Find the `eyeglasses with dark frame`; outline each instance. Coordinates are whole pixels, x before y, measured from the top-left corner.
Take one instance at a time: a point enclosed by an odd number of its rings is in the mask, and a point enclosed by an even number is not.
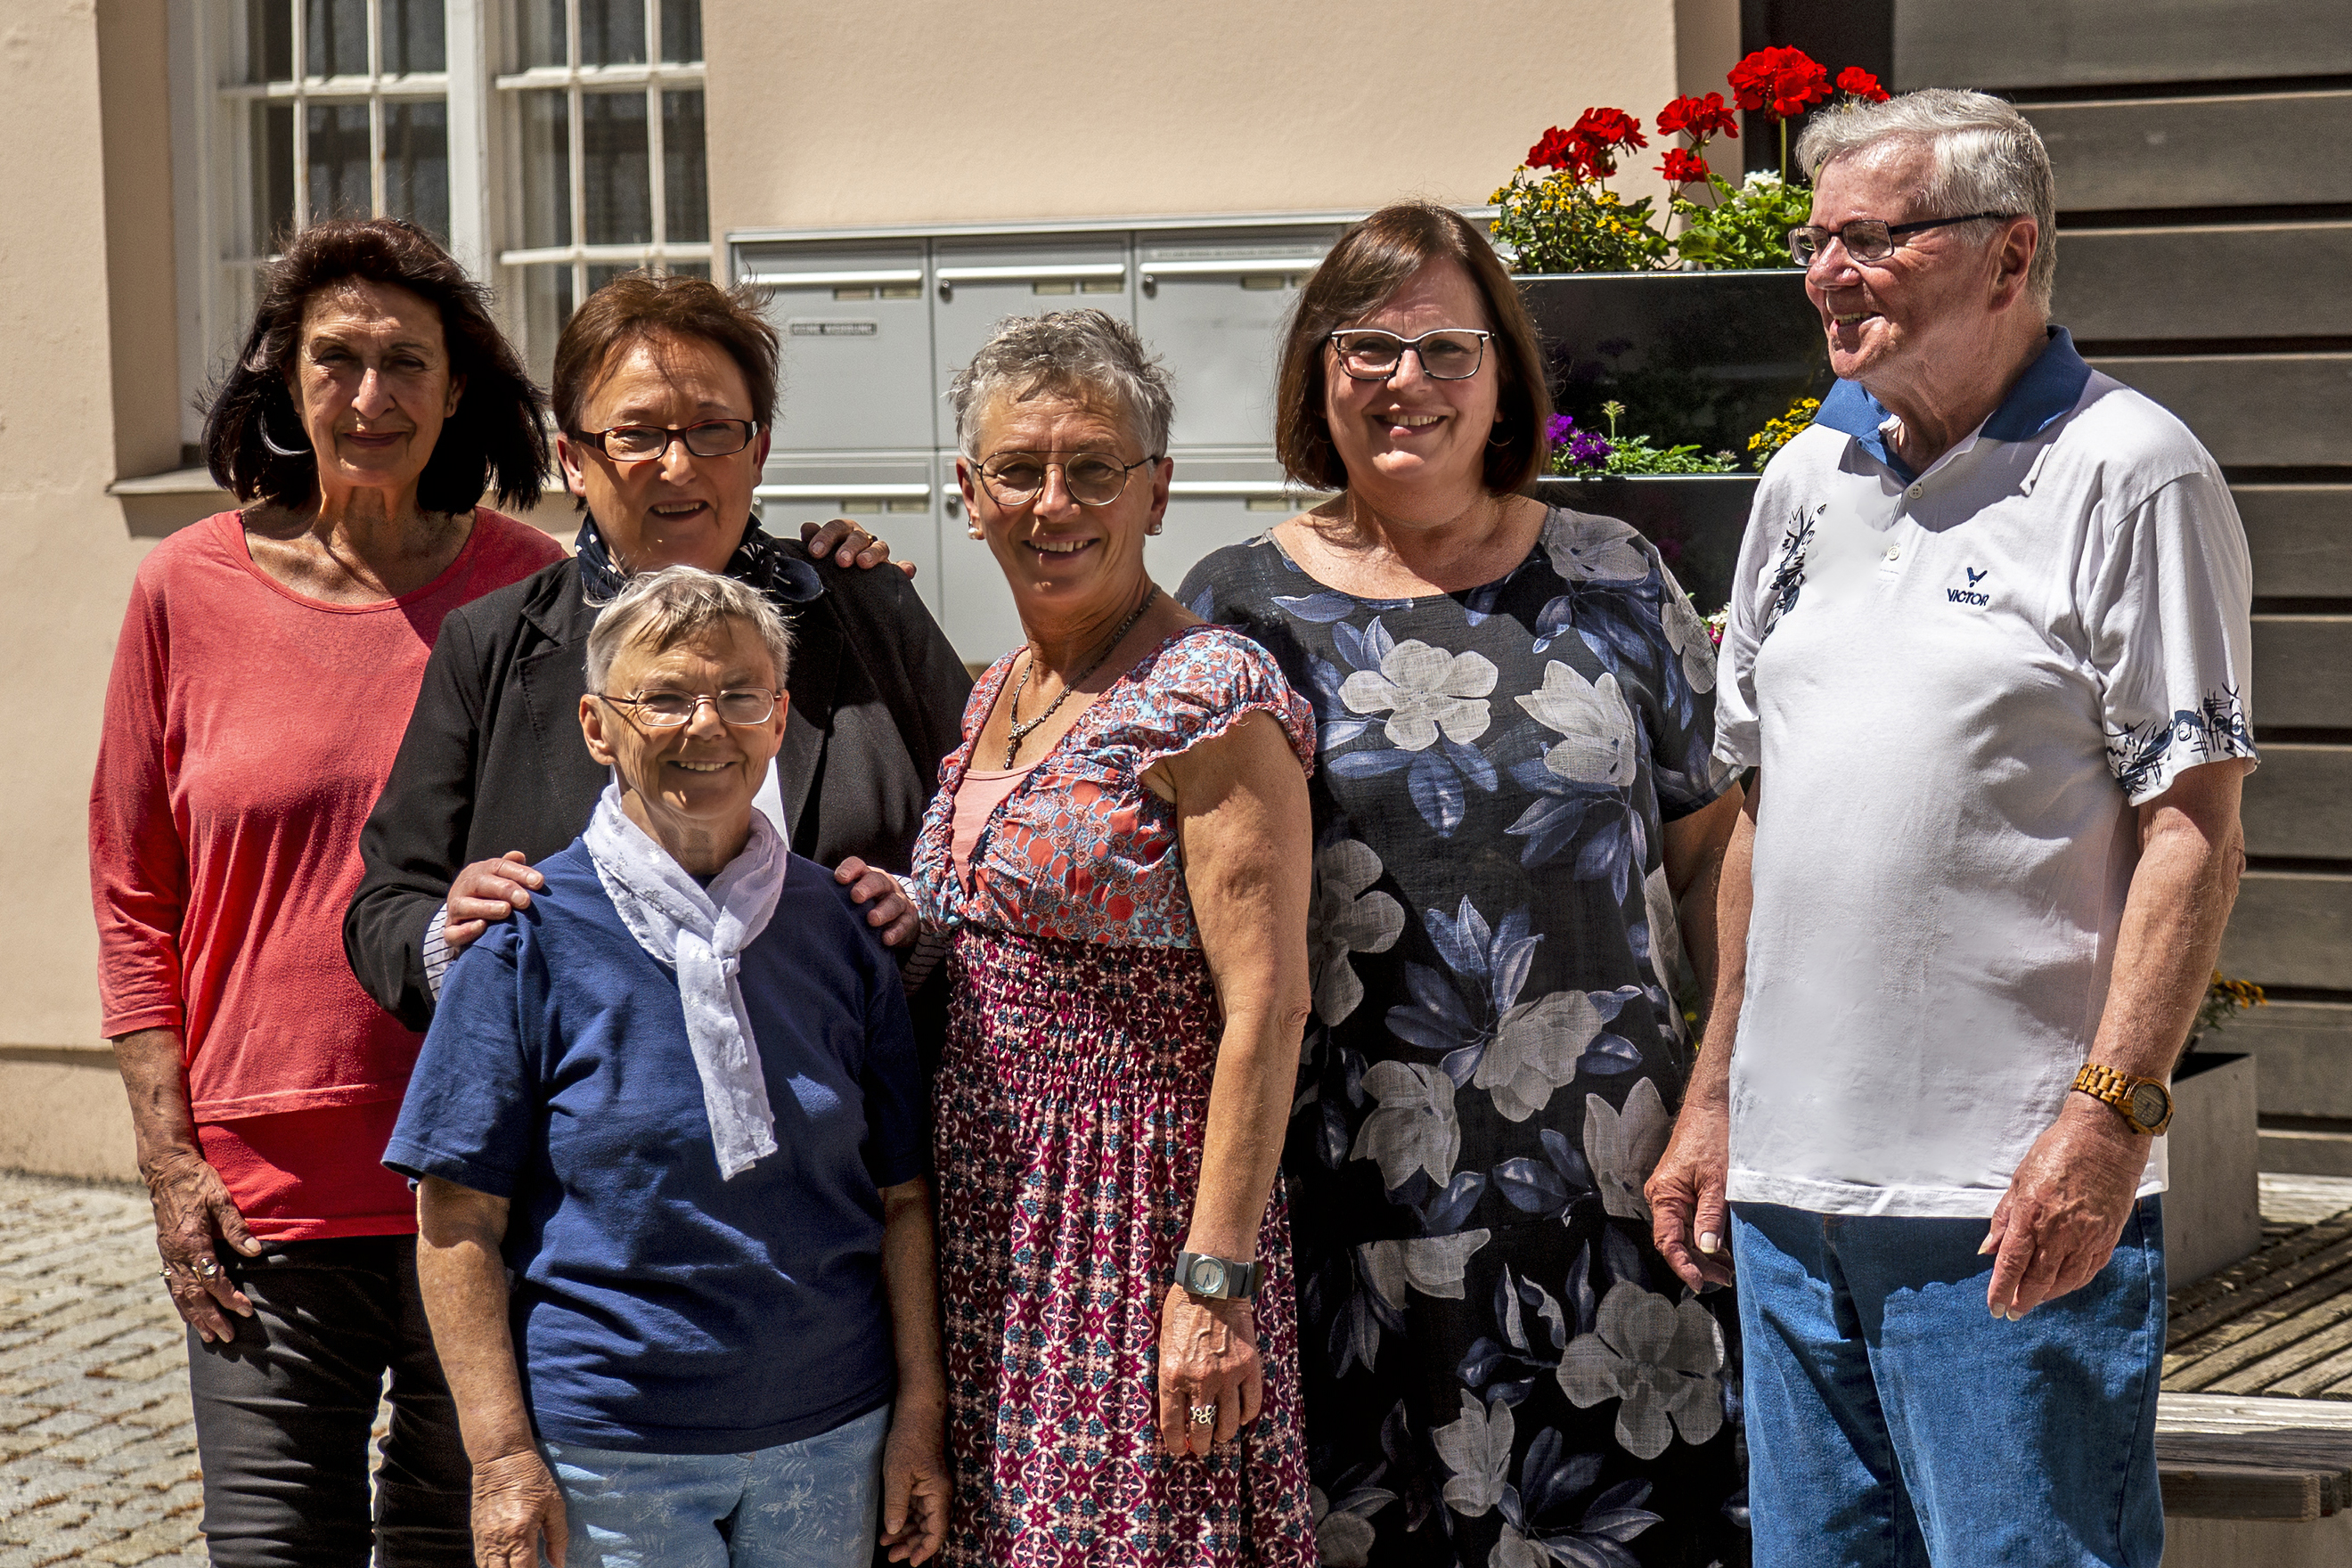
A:
[[[777,710],[778,695],[775,691],[757,689],[733,689],[713,694],[658,691],[629,698],[595,693],[601,700],[632,710],[638,721],[647,729],[674,729],[689,724],[701,704],[709,703],[721,721],[734,727],[753,727],[766,723]]]
[[[679,428],[635,425],[578,433],[577,438],[593,447],[615,462],[635,463],[662,458],[672,441],[681,441],[692,456],[713,458],[740,452],[751,444],[759,427],[756,420],[707,420]]]
[[[1048,469],[1061,468],[1066,486],[1073,500],[1088,507],[1108,506],[1122,495],[1133,469],[1162,460],[1154,455],[1123,464],[1111,455],[1083,451],[1060,458],[1038,452],[1010,450],[997,452],[973,465],[980,484],[998,506],[1011,509],[1033,504],[1044,492]]]
[[[1330,332],[1328,339],[1339,355],[1342,369],[1352,380],[1385,381],[1397,374],[1406,352],[1418,355],[1424,375],[1436,380],[1464,380],[1474,376],[1482,366],[1485,345],[1493,335],[1488,330],[1437,329],[1409,339],[1387,331],[1367,329],[1345,329]]]
[[[1988,220],[2007,221],[2028,215],[1990,211],[1890,226],[1879,220],[1855,220],[1834,231],[1813,224],[1790,228],[1785,239],[1789,253],[1797,265],[1807,268],[1833,237],[1842,242],[1849,257],[1858,262],[1875,262],[1892,255],[1897,237],[1959,224]]]

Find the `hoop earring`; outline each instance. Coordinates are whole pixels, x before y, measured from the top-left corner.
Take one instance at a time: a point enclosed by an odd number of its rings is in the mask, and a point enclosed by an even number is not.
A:
[[[1487,438],[1486,445],[1491,447],[1508,447],[1510,440],[1509,435],[1506,434],[1502,438],[1498,439],[1492,436]],[[1496,430],[1503,429],[1502,422],[1497,421],[1493,428]]]
[[[301,447],[291,448],[282,446],[273,439],[267,427],[267,405],[257,411],[256,427],[262,444],[272,453],[281,458],[294,459],[315,458],[315,450],[306,439]]]

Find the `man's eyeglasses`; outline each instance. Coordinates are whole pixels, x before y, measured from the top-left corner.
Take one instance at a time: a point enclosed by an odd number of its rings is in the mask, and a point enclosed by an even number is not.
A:
[[[663,458],[672,441],[682,441],[688,452],[697,457],[714,458],[738,453],[750,445],[759,427],[754,420],[728,420],[703,421],[685,427],[665,427],[647,426],[625,426],[579,434],[579,438],[617,462],[636,463]]]
[[[1954,225],[1988,220],[2004,221],[2026,215],[1990,211],[1891,226],[1880,220],[1857,220],[1834,230],[1810,225],[1791,228],[1786,237],[1788,252],[1797,265],[1807,268],[1833,237],[1842,242],[1849,257],[1857,262],[1876,262],[1892,255],[1897,237]]]
[[[1070,498],[1083,506],[1106,506],[1119,499],[1134,468],[1160,461],[1155,456],[1123,464],[1105,454],[1080,451],[1063,459],[1028,452],[999,452],[977,464],[974,470],[986,492],[1000,507],[1017,508],[1034,502],[1044,491],[1049,468],[1060,468]]]
[[[1475,375],[1482,366],[1484,348],[1492,332],[1467,329],[1438,329],[1410,339],[1381,331],[1359,329],[1332,331],[1328,337],[1348,376],[1360,381],[1384,381],[1397,374],[1407,351],[1418,354],[1424,375],[1436,380],[1464,380]]]
[[[775,711],[778,699],[775,691],[753,689],[729,689],[715,694],[656,691],[635,697],[614,697],[599,693],[600,700],[634,710],[639,723],[649,729],[677,728],[690,723],[699,706],[708,702],[723,723],[746,728],[766,723]]]

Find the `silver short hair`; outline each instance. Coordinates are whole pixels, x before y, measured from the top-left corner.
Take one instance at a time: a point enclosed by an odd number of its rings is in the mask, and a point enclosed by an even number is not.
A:
[[[676,565],[632,577],[600,611],[587,640],[586,672],[589,690],[602,692],[619,651],[641,644],[659,652],[728,621],[747,626],[756,632],[771,655],[779,690],[787,681],[792,647],[791,632],[781,614],[762,593],[742,583],[690,566]]]
[[[1816,178],[1825,164],[1890,142],[1926,146],[1931,156],[1930,173],[1922,197],[1922,216],[1996,211],[2034,217],[2039,238],[2026,280],[2029,295],[2046,317],[2049,310],[2057,261],[2054,179],[2046,148],[2032,124],[2011,104],[1982,92],[1935,87],[1898,95],[1880,104],[1851,100],[1812,114],[1795,149],[1801,166]],[[1978,239],[1992,232],[1989,221],[1965,226]]]
[[[1000,320],[978,354],[950,381],[950,396],[955,416],[958,449],[968,458],[977,458],[978,422],[1000,396],[1018,401],[1044,393],[1089,405],[1113,405],[1123,414],[1147,458],[1166,453],[1173,411],[1172,380],[1130,324],[1094,308]]]

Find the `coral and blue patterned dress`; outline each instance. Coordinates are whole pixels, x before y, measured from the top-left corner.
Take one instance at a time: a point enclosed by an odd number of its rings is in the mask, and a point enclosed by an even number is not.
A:
[[[1297,1568],[1315,1560],[1305,1458],[1298,1426],[1295,1296],[1283,1194],[1277,1185],[1261,1228],[1260,1257],[1269,1265],[1255,1311],[1265,1386],[1260,1417],[1204,1459],[1165,1455],[1157,1434],[1156,1332],[1197,1186],[1221,1019],[1182,874],[1174,807],[1141,784],[1143,773],[1263,710],[1280,722],[1303,766],[1312,766],[1312,712],[1258,645],[1223,627],[1196,626],[1171,635],[1094,702],[995,811],[971,850],[971,882],[960,879],[950,855],[955,797],[1015,656],[1003,658],[978,682],[915,851],[912,882],[927,927],[950,929],[950,1031],[935,1085],[940,1286],[945,1324],[953,1499],[943,1563],[959,1567]]]
[[[1300,1285],[1301,1384],[1323,1563],[1614,1568],[1748,1562],[1736,1402],[1737,1315],[1727,1290],[1693,1299],[1653,1249],[1643,1187],[1663,1148],[1692,1062],[1664,950],[1675,933],[1662,868],[1661,823],[1697,811],[1728,787],[1712,758],[1714,652],[1705,626],[1650,544],[1622,521],[1553,510],[1528,559],[1502,579],[1460,594],[1374,601],[1331,590],[1293,563],[1271,535],[1209,555],[1179,590],[1190,608],[1257,637],[1316,708],[1314,1013],[1285,1160]]]

